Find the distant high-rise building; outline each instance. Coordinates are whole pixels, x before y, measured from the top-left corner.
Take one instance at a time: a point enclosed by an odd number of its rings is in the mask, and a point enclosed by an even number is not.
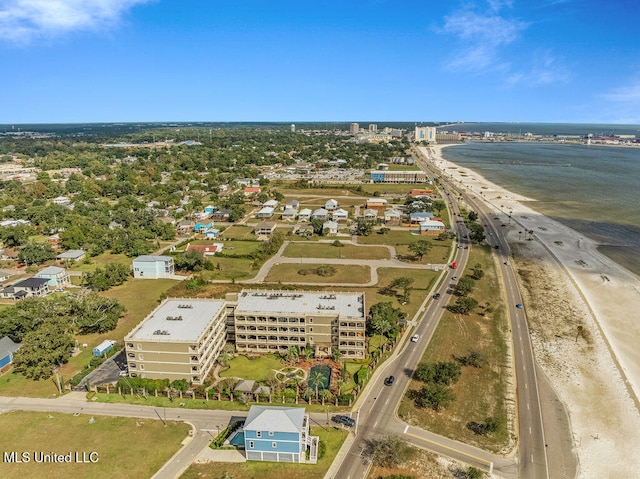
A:
[[[369,124],[369,132],[373,133],[377,132],[377,124]]]
[[[351,134],[357,134],[359,131],[359,124],[357,123],[351,123],[350,126],[350,130],[349,130]]]
[[[290,130],[293,134],[294,132],[295,134],[296,128],[295,124],[291,124],[290,129]]]
[[[415,126],[415,142],[421,142],[436,143],[436,127],[423,127]]]

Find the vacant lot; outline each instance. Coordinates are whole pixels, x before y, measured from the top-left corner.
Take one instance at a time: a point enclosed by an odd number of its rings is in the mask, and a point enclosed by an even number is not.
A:
[[[452,361],[473,351],[479,353],[481,360],[480,367],[463,366],[459,381],[451,388],[456,398],[450,407],[437,413],[429,409],[417,409],[411,400],[405,397],[399,409],[400,416],[409,423],[418,425],[439,434],[494,451],[499,451],[509,447],[509,421],[506,403],[510,394],[507,387],[511,373],[507,342],[509,331],[494,264],[490,250],[475,247],[469,261],[470,266],[480,263],[485,274],[481,280],[475,282],[475,287],[470,296],[476,298],[480,305],[470,315],[461,315],[445,312],[422,359],[429,362]],[[472,421],[482,423],[489,417],[495,417],[501,425],[497,434],[487,436],[477,436],[465,426]],[[408,389],[415,390],[423,386],[420,382],[412,381]]]
[[[70,270],[86,272],[93,271],[98,267],[102,267],[102,268],[108,264],[113,263],[123,264],[129,266],[131,265],[133,259],[122,254],[117,254],[105,253],[94,257],[89,258],[89,263],[87,263],[83,260],[79,261],[69,268]]]
[[[214,270],[206,270],[199,273],[207,280],[234,280],[251,278],[257,273],[258,269],[257,265],[254,260],[246,258],[239,258],[217,257],[215,256],[210,259],[214,266]],[[235,244],[241,242],[232,242]]]
[[[220,237],[224,239],[247,239],[251,240],[255,239],[255,235],[253,233],[253,228],[251,227],[240,225],[232,225],[227,228],[221,233]]]
[[[77,416],[53,413],[11,412],[0,415],[0,428],[3,432],[0,446],[3,451],[29,451],[32,459],[30,463],[2,464],[2,479],[12,478],[21,479],[26,477],[54,479],[67,479],[73,477],[104,479],[119,477],[129,478],[134,477],[149,478],[181,447],[181,442],[188,434],[189,426],[183,423],[169,422],[166,428],[160,420],[103,417],[95,416],[95,424],[89,424],[90,417],[86,415]],[[98,452],[98,462],[86,464],[78,463],[34,463],[33,451],[48,453],[54,452],[59,454],[91,452]]]
[[[246,479],[279,479],[295,477],[303,477],[307,479],[322,479],[346,437],[347,432],[333,427],[325,429],[318,427],[311,427],[310,434],[321,438],[327,447],[325,456],[314,465],[308,464],[294,464],[254,461],[239,464],[221,463],[212,463],[190,466],[180,479],[218,479],[223,478]]]
[[[390,259],[389,249],[382,247],[365,247],[353,245],[343,241],[341,246],[334,246],[333,244],[321,243],[310,243],[305,242],[299,243],[290,243],[284,251],[283,256],[287,257],[304,258],[334,258],[357,259]]]
[[[372,279],[369,266],[355,265],[330,265],[336,269],[335,275],[327,276],[322,276],[314,273],[308,274],[299,274],[299,272],[304,270],[309,271],[314,270],[322,265],[317,264],[293,263],[276,264],[270,271],[265,281],[275,283],[283,282],[310,283],[326,283],[330,284],[351,283],[367,283]]]

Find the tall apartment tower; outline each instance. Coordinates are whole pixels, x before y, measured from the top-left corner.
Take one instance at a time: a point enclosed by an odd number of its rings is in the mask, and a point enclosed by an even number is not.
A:
[[[377,124],[369,124],[369,132],[372,133],[376,133],[378,128],[377,129]]]
[[[415,142],[427,142],[432,144],[436,143],[436,127],[423,127],[415,126]]]
[[[359,131],[359,124],[357,123],[351,123],[350,126],[350,134],[357,134]]]
[[[294,132],[295,134],[296,128],[295,124],[291,124],[290,126],[290,130],[293,134]]]

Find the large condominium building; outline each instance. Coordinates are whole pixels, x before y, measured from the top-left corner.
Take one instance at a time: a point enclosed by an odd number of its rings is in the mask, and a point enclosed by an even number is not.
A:
[[[226,306],[223,300],[167,299],[125,337],[126,356],[130,375],[153,379],[184,379],[196,384],[202,384],[206,378],[226,341]]]
[[[366,319],[364,295],[359,293],[340,293],[262,290],[258,291],[245,290],[236,295],[228,295],[228,325],[235,339],[237,352],[256,352],[261,353],[285,351],[292,346],[304,347],[308,344],[314,348],[316,357],[331,355],[335,348],[346,358],[365,358],[365,323]]]
[[[370,170],[370,181],[373,183],[423,183],[427,181],[427,177],[425,172],[420,170],[402,170],[398,171],[390,170]]]
[[[415,126],[415,136],[414,140],[417,142],[427,142],[432,144],[436,143],[436,127],[423,127]]]

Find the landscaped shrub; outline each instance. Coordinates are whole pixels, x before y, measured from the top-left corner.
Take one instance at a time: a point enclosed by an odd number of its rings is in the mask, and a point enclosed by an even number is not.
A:
[[[327,450],[326,443],[321,439],[320,438],[318,445],[317,459],[322,459],[326,453],[326,448]]]

